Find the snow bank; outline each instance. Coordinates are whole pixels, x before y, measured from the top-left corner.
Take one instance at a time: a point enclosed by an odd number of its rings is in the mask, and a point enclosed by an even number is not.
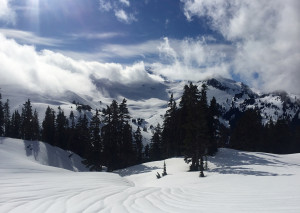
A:
[[[120,170],[114,173],[98,172],[71,172],[84,170],[78,156],[71,161],[68,157],[69,153],[57,148],[38,142],[30,142],[6,138],[0,138],[0,212],[114,212],[212,212],[300,212],[300,154],[286,155],[279,155],[264,153],[250,153],[227,149],[221,149],[216,156],[208,159],[209,171],[205,171],[206,178],[199,178],[199,172],[188,172],[188,165],[184,163],[183,158],[172,158],[166,160],[167,170],[168,175],[156,180],[156,172],[163,173],[163,161],[150,162]],[[61,168],[51,167],[60,166]]]

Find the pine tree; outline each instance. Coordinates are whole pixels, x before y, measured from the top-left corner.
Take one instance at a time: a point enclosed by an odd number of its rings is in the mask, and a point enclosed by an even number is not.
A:
[[[65,117],[64,112],[59,106],[58,109],[58,113],[56,118],[55,127],[55,145],[63,149],[67,149],[67,139],[66,135],[68,126],[68,120],[66,116]]]
[[[29,140],[33,140],[34,136],[33,123],[32,124],[33,118],[32,106],[30,100],[28,99],[23,106],[21,116],[21,135],[22,139]]]
[[[84,114],[83,117],[81,115],[79,118],[76,125],[76,135],[75,140],[77,144],[75,153],[76,152],[79,155],[84,158],[87,158],[89,149],[90,140],[89,123],[86,114]]]
[[[71,111],[69,117],[69,126],[67,130],[67,145],[66,149],[70,150],[75,151],[74,143],[75,133],[75,117],[73,111]]]
[[[262,144],[261,139],[262,141],[262,130],[261,117],[259,111],[256,109],[247,109],[237,121],[237,124],[232,133],[230,143],[232,148],[241,150],[250,151],[259,151]]]
[[[139,126],[134,134],[134,142],[135,146],[136,160],[137,163],[142,163],[143,159],[143,142],[142,144],[143,139],[140,128]]]
[[[166,164],[164,160],[164,164],[162,176],[166,176],[167,174],[166,168]]]
[[[100,171],[102,170],[103,160],[103,156],[102,158],[103,152],[103,146],[100,134],[101,133],[100,126],[101,122],[99,116],[99,112],[96,108],[96,112],[92,118],[92,119],[90,123],[90,143],[89,145],[90,153],[88,157],[89,165],[93,165],[91,169],[93,170]]]
[[[153,135],[151,139],[149,154],[150,154],[150,159],[153,160],[161,160],[162,158],[162,143],[161,145],[162,139],[162,132],[160,124],[156,124],[158,125],[155,127]]]
[[[9,105],[9,101],[7,98],[6,104],[5,102],[3,110],[4,120],[4,135],[5,137],[9,137],[11,135],[10,133],[11,121],[10,112]]]
[[[55,115],[55,111],[48,106],[45,113],[45,117],[42,123],[42,139],[43,141],[48,143],[52,145],[55,145],[55,125],[56,127],[55,120],[56,120]]]
[[[178,136],[177,126],[178,128],[176,114],[177,108],[176,103],[173,97],[172,93],[168,103],[168,107],[169,107],[164,116],[163,130],[162,132],[163,156],[166,158],[172,157],[180,154],[179,148],[180,144]]]
[[[38,116],[38,112],[35,110],[32,118],[32,140],[39,140],[40,138],[40,128]]]
[[[21,116],[18,111],[17,109],[12,115],[11,122],[11,137],[16,138],[21,138]]]
[[[0,94],[0,136],[3,136],[4,134],[4,112],[3,108],[2,97],[1,92]]]

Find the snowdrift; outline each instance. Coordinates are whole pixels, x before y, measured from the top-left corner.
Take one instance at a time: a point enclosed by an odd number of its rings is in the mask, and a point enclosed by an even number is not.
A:
[[[168,175],[160,179],[156,179],[156,172],[163,173],[163,161],[150,162],[120,170],[114,173],[98,172],[73,172],[85,170],[78,156],[74,155],[69,159],[69,152],[38,142],[30,142],[6,138],[0,138],[0,212],[173,212],[286,212],[300,212],[300,154],[286,155],[279,155],[264,153],[251,153],[221,148],[215,157],[210,157],[208,164],[209,170],[205,172],[206,178],[199,178],[199,172],[187,172],[189,166],[180,158],[166,159],[167,171]]]

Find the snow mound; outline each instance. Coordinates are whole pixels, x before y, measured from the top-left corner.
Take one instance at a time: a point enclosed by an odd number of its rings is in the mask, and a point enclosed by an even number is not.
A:
[[[188,165],[184,163],[183,158],[177,158],[165,159],[168,175],[158,179],[154,176],[157,172],[162,173],[164,161],[150,162],[120,170],[114,173],[98,172],[72,172],[84,170],[79,158],[68,164],[68,152],[39,142],[30,142],[1,137],[0,144],[0,212],[148,212],[257,212],[300,212],[300,154],[286,155],[279,155],[263,153],[251,153],[221,148],[217,155],[208,159],[209,170],[205,172],[206,178],[199,178],[199,172],[188,172]],[[29,144],[32,148],[31,153],[26,149]],[[61,169],[53,167],[47,165],[60,165]],[[54,157],[62,160],[53,163]]]
[[[39,172],[53,171],[54,173],[61,170],[52,167],[56,167],[68,170],[75,171],[88,171],[88,169],[81,163],[82,159],[76,154],[70,151],[66,151],[61,149],[42,142],[36,141],[29,141],[17,139],[8,138],[0,137],[0,154],[1,158],[0,165],[0,169],[1,173],[4,172],[32,172],[32,171]]]

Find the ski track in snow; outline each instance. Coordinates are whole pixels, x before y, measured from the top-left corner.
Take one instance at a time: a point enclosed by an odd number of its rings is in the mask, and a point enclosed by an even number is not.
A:
[[[263,153],[249,153],[221,148],[217,156],[209,158],[209,171],[205,172],[206,178],[198,178],[199,172],[186,172],[189,166],[180,158],[172,158],[166,160],[168,175],[160,179],[156,179],[155,174],[162,171],[163,161],[151,162],[117,171],[113,173],[99,172],[78,172],[47,166],[47,153],[51,152],[56,153],[56,157],[64,161],[69,161],[67,152],[40,142],[39,147],[40,152],[34,157],[26,154],[26,142],[19,140],[0,137],[0,212],[53,212],[57,213],[62,212],[168,212],[269,212],[300,212],[300,154],[286,155],[279,155]],[[66,162],[62,164],[75,171],[84,171],[80,164],[80,160],[75,154],[71,166]]]

